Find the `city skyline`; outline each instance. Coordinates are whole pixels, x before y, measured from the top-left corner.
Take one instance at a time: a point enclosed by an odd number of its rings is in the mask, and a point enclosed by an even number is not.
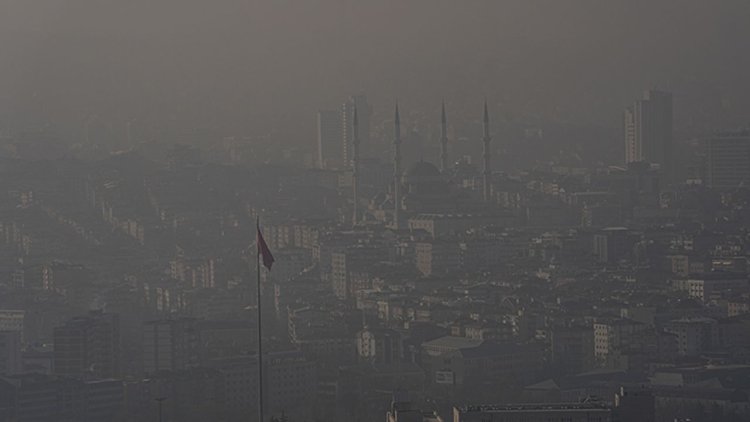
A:
[[[526,0],[384,0],[372,2],[280,0],[46,1],[4,0],[0,6],[0,343],[0,422],[663,422],[738,422],[750,420],[750,84],[749,27],[750,3],[738,1],[634,0],[626,2]]]

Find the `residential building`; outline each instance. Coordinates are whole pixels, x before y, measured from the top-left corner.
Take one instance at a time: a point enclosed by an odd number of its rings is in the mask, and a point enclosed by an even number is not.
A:
[[[386,364],[393,364],[401,361],[403,354],[403,341],[400,333],[392,329],[374,328],[366,327],[357,333],[356,338],[358,356],[360,361],[366,362]]]
[[[88,315],[74,318],[70,320],[63,325],[54,329],[54,369],[56,374],[74,377],[94,376],[102,378],[117,377],[120,373],[120,331],[118,315],[106,313],[99,311],[91,311]]]
[[[578,373],[587,371],[593,369],[596,364],[594,350],[595,339],[594,330],[590,327],[557,327],[551,330],[552,360],[556,367],[560,368],[567,373]]]
[[[619,352],[625,351],[632,347],[639,337],[637,334],[641,331],[645,330],[648,326],[643,323],[628,319],[620,318],[598,321],[594,323],[594,354],[599,364],[606,365],[606,362],[609,357]]]
[[[417,269],[425,276],[442,275],[460,270],[461,266],[461,259],[462,255],[459,243],[455,241],[435,239],[431,241],[419,242],[415,244],[416,263]]]
[[[717,321],[709,318],[694,317],[696,318],[684,318],[667,322],[663,327],[665,331],[677,335],[677,341],[678,353],[683,356],[697,356],[704,352],[710,351],[718,345],[719,329]]]

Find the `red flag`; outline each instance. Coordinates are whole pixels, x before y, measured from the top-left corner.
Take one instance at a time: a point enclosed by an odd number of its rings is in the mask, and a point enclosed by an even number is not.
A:
[[[270,271],[275,260],[263,237],[259,227],[257,229],[257,235],[258,255],[260,255],[262,259],[263,265]]]

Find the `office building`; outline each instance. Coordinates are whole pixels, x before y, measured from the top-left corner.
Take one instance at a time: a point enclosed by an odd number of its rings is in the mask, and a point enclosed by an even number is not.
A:
[[[0,420],[7,421],[51,422],[66,421],[107,422],[121,419],[124,408],[124,390],[122,381],[111,379],[85,381],[40,374],[22,374],[10,376],[0,377]]]
[[[342,128],[341,112],[337,110],[324,110],[318,112],[317,121],[317,167],[327,169],[333,169],[341,167],[343,163],[342,150],[341,145],[343,137]]]
[[[175,320],[168,320],[150,321],[143,324],[142,338],[143,356],[143,370],[147,375],[161,370],[177,371],[198,365],[199,353],[198,355],[199,336],[195,320],[187,317]]]
[[[24,327],[25,311],[21,310],[0,310],[0,331],[18,331],[23,333]]]
[[[402,337],[400,333],[392,329],[376,328],[369,328],[367,327],[357,333],[356,338],[358,356],[360,361],[365,362],[385,364],[393,364],[401,361],[403,352]]]
[[[630,107],[626,109],[624,115],[625,161],[627,163],[642,161],[659,165],[667,180],[672,180],[674,168],[674,153],[672,143],[673,119],[672,94],[668,92],[653,90],[649,90],[644,93],[643,99],[638,100]]]
[[[74,318],[70,320],[63,325],[54,329],[54,368],[56,374],[74,377],[81,377],[92,376],[100,378],[118,377],[120,370],[120,332],[118,315],[99,311],[92,311],[88,315]]]
[[[729,190],[750,186],[750,131],[721,134],[706,141],[705,145],[706,151],[706,184],[710,187],[720,190]]]
[[[312,414],[315,404],[318,379],[317,375],[316,362],[308,360],[300,351],[282,351],[268,354],[264,361],[264,398],[268,411],[272,414],[279,416],[283,413],[293,420],[304,420]]]
[[[21,350],[21,333],[18,331],[0,331],[0,374],[11,375],[21,372],[23,364],[22,365]]]

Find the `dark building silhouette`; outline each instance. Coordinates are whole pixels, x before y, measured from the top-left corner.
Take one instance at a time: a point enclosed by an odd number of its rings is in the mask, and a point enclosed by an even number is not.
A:
[[[62,326],[54,328],[54,370],[56,374],[77,377],[85,377],[92,376],[101,378],[117,377],[120,373],[120,331],[118,315],[106,313],[102,311],[91,311],[88,315],[74,318],[68,321]]]

